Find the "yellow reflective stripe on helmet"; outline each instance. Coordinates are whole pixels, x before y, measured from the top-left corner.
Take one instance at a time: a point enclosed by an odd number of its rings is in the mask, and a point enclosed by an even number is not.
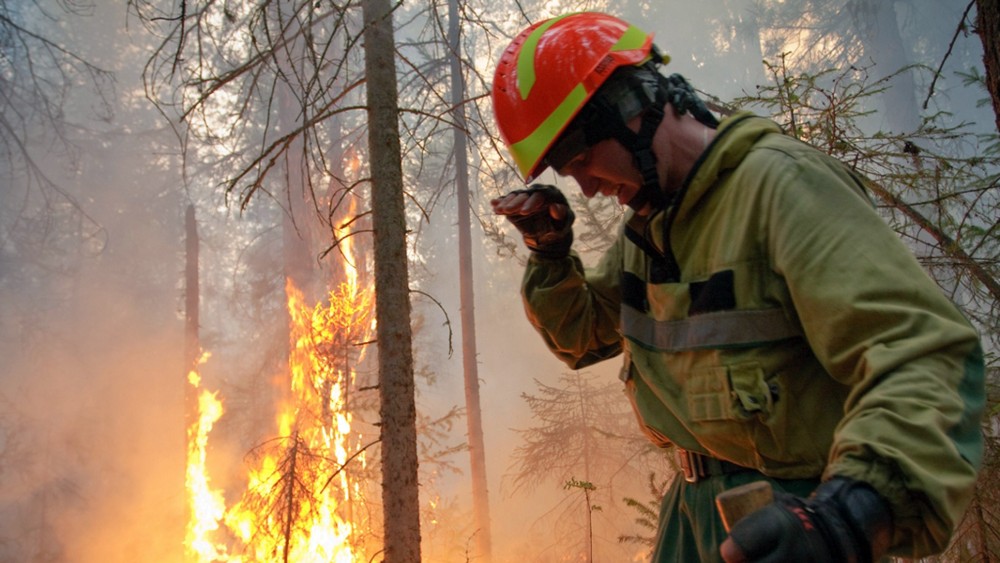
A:
[[[523,176],[527,176],[541,158],[546,150],[563,126],[567,124],[575,111],[581,106],[587,95],[586,88],[582,84],[576,86],[550,115],[528,136],[510,146],[510,151]]]
[[[648,37],[646,33],[637,27],[630,25],[619,40],[614,44],[610,50],[612,52],[636,49],[643,47]]]
[[[548,29],[557,22],[571,14],[567,14],[549,20],[538,27],[526,38],[518,54],[517,67],[517,72],[518,90],[522,100],[526,100],[535,82],[536,76],[534,65],[536,47],[541,38]]]

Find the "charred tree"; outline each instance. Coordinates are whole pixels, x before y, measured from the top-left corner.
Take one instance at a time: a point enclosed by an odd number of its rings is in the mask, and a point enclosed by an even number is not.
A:
[[[420,536],[415,391],[406,245],[406,221],[404,209],[397,81],[395,73],[392,5],[389,0],[363,0],[362,5],[364,28],[367,109],[369,117],[368,143],[370,156],[372,225],[373,229],[376,306],[382,461],[382,494],[384,521],[384,560],[388,563],[412,563],[420,561]]]
[[[615,506],[616,496],[641,479],[639,469],[622,460],[636,459],[649,447],[634,431],[634,420],[627,411],[629,407],[620,401],[620,381],[601,381],[599,375],[575,372],[562,374],[556,384],[552,385],[536,380],[537,394],[521,394],[532,414],[527,428],[517,429],[522,441],[513,451],[509,485],[513,491],[531,492],[546,482],[560,482],[566,490],[579,489],[585,498],[587,510],[581,514],[574,505],[560,503],[559,509],[553,509],[539,525],[553,525],[550,541],[561,553],[570,554],[579,561],[621,561],[633,558],[602,541],[594,543],[594,539],[618,534],[622,530],[609,530],[608,522],[624,522],[623,518],[611,512]],[[593,523],[591,511],[596,504],[608,508],[601,523]],[[663,458],[658,458],[657,465],[662,466]],[[596,553],[591,554],[591,547],[597,547]]]

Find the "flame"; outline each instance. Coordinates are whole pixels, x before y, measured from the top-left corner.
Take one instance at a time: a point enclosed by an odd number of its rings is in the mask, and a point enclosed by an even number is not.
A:
[[[349,394],[355,383],[354,365],[360,362],[374,326],[373,290],[359,283],[355,254],[344,226],[335,231],[343,252],[345,280],[328,294],[329,305],[308,306],[302,293],[289,278],[286,283],[287,308],[290,320],[290,347],[285,390],[275,415],[276,437],[252,450],[243,496],[227,509],[222,492],[210,488],[205,461],[209,431],[223,413],[222,405],[215,393],[201,392],[198,423],[189,430],[188,486],[191,515],[186,542],[189,557],[200,563],[221,562],[348,562],[367,559],[358,533],[367,531],[352,521],[353,503],[362,502],[360,481],[351,474],[367,467],[360,432],[352,428],[353,417]],[[199,387],[201,378],[195,374],[192,384]]]
[[[351,561],[355,559],[351,538],[354,528],[337,507],[351,503],[352,486],[345,468],[349,460],[348,443],[351,433],[352,416],[346,405],[346,391],[353,382],[353,374],[339,357],[331,357],[330,350],[345,354],[344,348],[352,343],[347,339],[356,332],[359,318],[369,315],[370,301],[357,292],[357,285],[345,283],[330,295],[331,306],[317,305],[311,309],[304,302],[301,292],[289,280],[286,289],[291,320],[293,345],[290,355],[290,397],[277,416],[278,435],[284,438],[282,446],[263,455],[257,468],[250,472],[246,495],[226,516],[226,523],[246,545],[254,546],[252,561],[271,561],[278,553],[283,561]],[[278,499],[269,510],[261,510],[260,499]],[[362,467],[365,459],[362,452],[357,458]],[[275,530],[279,533],[262,534],[261,530]],[[288,474],[293,471],[299,472],[293,480]]]
[[[219,527],[219,521],[225,512],[225,507],[221,492],[210,487],[206,467],[206,454],[209,432],[223,414],[222,404],[215,393],[202,389],[198,396],[198,406],[199,418],[188,430],[188,441],[186,483],[189,504],[192,517],[188,523],[185,543],[188,548],[189,554],[194,556],[200,561],[217,561],[225,547],[212,542],[210,537]],[[188,382],[196,389],[200,389],[201,379],[196,368],[188,373]],[[198,361],[199,365],[204,364],[210,356],[205,352]]]

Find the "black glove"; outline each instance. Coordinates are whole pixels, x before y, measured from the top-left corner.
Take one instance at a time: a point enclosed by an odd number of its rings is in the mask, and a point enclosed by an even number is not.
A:
[[[807,500],[776,490],[773,503],[749,515],[734,525],[730,533],[730,538],[742,552],[742,558],[724,546],[722,551],[726,562],[771,562],[868,563],[879,560],[888,548],[892,534],[892,517],[888,504],[875,490],[865,483],[842,477],[836,477],[819,486]]]
[[[543,198],[544,203],[533,213],[527,215],[515,214],[506,215],[508,219],[522,235],[526,246],[538,255],[549,258],[562,258],[567,256],[573,241],[572,226],[575,216],[564,194],[555,186],[540,184],[521,190],[516,190],[510,194],[526,194],[530,197],[535,196]],[[560,204],[565,207],[566,215],[558,220],[553,217],[550,209],[553,204]]]

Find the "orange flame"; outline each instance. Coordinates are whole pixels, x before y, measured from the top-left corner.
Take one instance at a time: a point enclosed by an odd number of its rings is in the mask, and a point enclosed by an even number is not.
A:
[[[287,305],[290,318],[290,347],[286,395],[276,411],[276,438],[255,449],[246,479],[246,488],[241,499],[227,509],[220,491],[211,489],[205,465],[205,452],[212,425],[224,414],[216,394],[203,391],[199,401],[200,421],[189,430],[188,489],[192,515],[186,540],[188,555],[200,563],[220,562],[346,562],[366,560],[356,526],[349,518],[352,502],[362,502],[359,485],[347,468],[365,469],[365,453],[358,448],[362,438],[352,427],[353,417],[348,393],[355,382],[354,366],[362,360],[364,344],[373,332],[373,292],[360,286],[349,237],[337,231],[345,261],[345,281],[329,294],[329,307],[320,303],[310,308],[291,279],[286,282]],[[228,543],[216,538],[227,533]],[[191,384],[199,386],[197,373]]]
[[[188,441],[186,483],[189,504],[192,517],[188,523],[185,543],[191,556],[196,557],[198,561],[218,561],[225,548],[213,542],[210,537],[219,527],[219,522],[225,510],[225,506],[221,492],[210,487],[206,467],[206,452],[209,434],[213,426],[223,414],[222,403],[213,392],[202,390],[198,396],[198,406],[199,418],[188,430]],[[188,375],[188,382],[196,389],[200,389],[201,378],[197,370],[191,370]],[[198,365],[204,364],[210,356],[206,353],[199,358]]]
[[[352,415],[346,408],[346,390],[352,382],[352,373],[324,351],[341,349],[351,343],[344,339],[351,335],[359,316],[368,316],[369,307],[343,284],[340,293],[330,293],[331,307],[318,305],[311,309],[304,304],[301,292],[289,281],[286,287],[291,318],[293,347],[289,360],[291,397],[278,414],[278,434],[286,440],[285,446],[262,456],[258,468],[251,470],[247,490],[249,494],[226,514],[226,523],[245,544],[254,546],[252,561],[271,561],[278,553],[283,561],[353,561],[355,556],[351,542],[353,525],[339,514],[338,506],[351,501],[352,485],[344,468],[348,462],[347,442],[351,432]],[[277,497],[284,512],[267,510],[262,514],[256,500]],[[289,482],[288,475],[293,464],[298,464],[299,477]],[[276,529],[280,532],[263,541],[262,529]],[[363,465],[362,453],[357,459]],[[355,324],[337,324],[349,321]]]

